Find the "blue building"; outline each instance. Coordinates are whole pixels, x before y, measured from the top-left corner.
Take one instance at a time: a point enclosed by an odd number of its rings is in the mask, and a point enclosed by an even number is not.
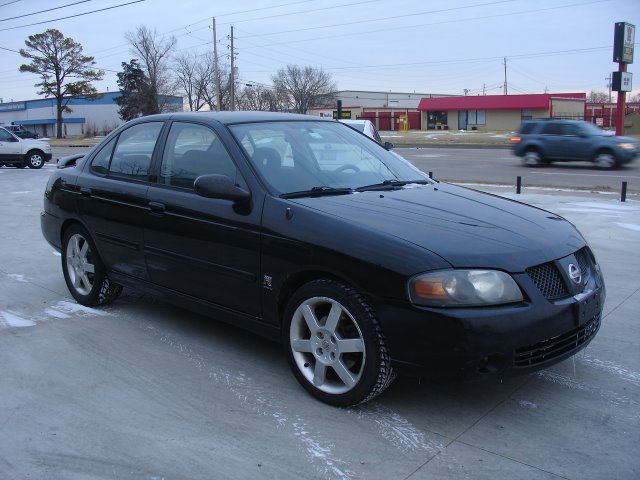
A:
[[[104,135],[124,123],[118,114],[119,107],[114,100],[122,94],[118,91],[98,94],[94,97],[79,96],[70,99],[67,105],[69,112],[63,112],[63,136]],[[12,124],[21,125],[26,129],[38,134],[42,137],[53,137],[56,133],[56,102],[55,98],[40,99],[5,103],[0,103],[0,124]],[[183,98],[176,96],[163,96],[162,99],[167,111],[183,111]]]

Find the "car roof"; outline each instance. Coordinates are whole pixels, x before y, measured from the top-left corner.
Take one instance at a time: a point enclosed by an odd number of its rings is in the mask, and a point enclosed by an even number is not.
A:
[[[184,112],[154,115],[140,118],[165,120],[169,119],[176,120],[206,120],[219,122],[225,124],[277,121],[332,121],[334,120],[309,115],[289,113],[258,111],[223,111],[219,112]]]

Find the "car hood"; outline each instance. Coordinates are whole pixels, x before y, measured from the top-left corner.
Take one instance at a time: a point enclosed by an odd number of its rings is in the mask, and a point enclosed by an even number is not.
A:
[[[570,223],[558,215],[514,201],[460,187],[444,184],[423,186],[412,186],[390,191],[373,191],[345,195],[295,199],[294,202],[352,225],[357,225],[373,235],[393,236],[434,253],[456,268],[496,268],[512,272],[522,272],[525,268],[569,255],[585,245],[583,237]]]
[[[621,142],[635,144],[637,145],[640,144],[640,143],[637,139],[633,137],[619,136],[611,136],[607,138],[610,138],[617,143],[623,143]]]
[[[48,151],[51,149],[50,145],[48,142],[37,139],[24,138],[20,138],[20,142],[29,148],[37,148]]]

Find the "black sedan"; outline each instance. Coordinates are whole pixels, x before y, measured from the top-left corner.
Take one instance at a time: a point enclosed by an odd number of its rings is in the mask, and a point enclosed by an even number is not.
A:
[[[381,393],[399,373],[468,379],[496,378],[541,369],[569,357],[587,345],[599,329],[605,293],[601,271],[584,238],[569,222],[554,214],[516,202],[435,181],[383,146],[341,123],[308,116],[260,112],[172,113],[135,119],[116,130],[81,159],[61,162],[47,184],[41,228],[47,241],[62,252],[62,271],[71,294],[83,305],[94,306],[114,301],[125,286],[152,292],[185,307],[281,341],[296,378],[312,395],[329,404],[344,406],[366,401]]]

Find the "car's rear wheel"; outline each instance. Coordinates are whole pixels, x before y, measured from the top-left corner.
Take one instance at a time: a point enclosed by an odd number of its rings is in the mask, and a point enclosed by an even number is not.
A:
[[[536,149],[528,149],[525,153],[523,157],[523,162],[525,166],[532,167],[536,167],[541,166],[547,163],[543,158],[540,152]]]
[[[110,281],[106,273],[105,267],[98,254],[94,243],[87,231],[79,225],[72,225],[64,233],[62,245],[62,265],[65,281],[72,296],[81,304],[87,306],[95,306],[107,304],[115,300],[120,294],[123,287]]]
[[[42,168],[45,162],[44,156],[41,152],[33,150],[35,151],[29,151],[26,157],[26,163],[29,168],[33,169],[37,169]]]
[[[299,289],[290,300],[285,313],[286,322],[283,331],[285,346],[290,365],[297,379],[307,391],[323,402],[336,406],[349,406],[367,401],[382,393],[395,378],[391,367],[382,332],[373,309],[355,289],[342,283],[331,280],[318,280],[309,283]]]
[[[596,166],[600,169],[611,169],[617,166],[615,158],[612,153],[607,151],[597,152],[595,159],[594,157],[594,162]]]

